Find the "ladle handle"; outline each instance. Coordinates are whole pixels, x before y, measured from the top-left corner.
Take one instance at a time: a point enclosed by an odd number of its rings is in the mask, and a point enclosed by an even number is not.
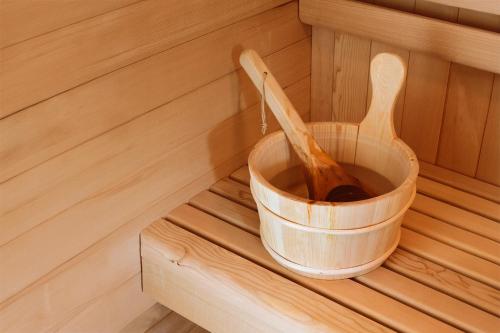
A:
[[[393,116],[396,101],[399,93],[405,76],[405,66],[399,56],[393,54],[381,53],[376,56],[371,62],[370,73],[370,77],[372,85],[372,97],[370,106],[367,114],[359,126],[359,135],[380,142],[389,142],[398,137],[394,129]]]
[[[248,49],[242,52],[240,56],[240,63],[249,76],[252,81],[261,94],[263,93],[262,89],[265,88],[265,100],[292,144],[294,149],[305,165],[310,167],[313,163],[312,159],[314,157],[310,150],[317,151],[319,148],[314,140],[294,107],[274,77],[258,54],[254,50]]]

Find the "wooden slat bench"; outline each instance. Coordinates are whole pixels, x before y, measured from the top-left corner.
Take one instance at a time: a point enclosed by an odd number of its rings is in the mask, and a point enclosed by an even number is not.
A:
[[[388,331],[417,332],[452,332],[457,331],[500,332],[500,228],[498,222],[500,214],[496,187],[440,169],[426,168],[418,182],[419,192],[411,210],[407,214],[403,223],[401,240],[398,248],[381,267],[365,275],[352,279],[329,281],[306,278],[287,270],[276,263],[265,250],[259,239],[259,221],[255,205],[248,186],[249,180],[248,168],[242,167],[227,178],[223,179],[172,211],[167,217],[152,224],[141,235],[141,247],[144,291],[166,306],[212,332],[380,332]]]

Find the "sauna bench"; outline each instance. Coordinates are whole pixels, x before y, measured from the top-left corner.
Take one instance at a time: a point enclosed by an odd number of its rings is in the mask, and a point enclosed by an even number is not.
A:
[[[249,174],[246,166],[197,195],[145,229],[141,235],[141,250],[143,290],[165,306],[212,332],[382,332],[386,331],[419,332],[451,332],[455,331],[500,332],[500,267],[500,226],[499,188],[434,166],[423,164],[421,174],[417,182],[418,192],[414,203],[404,219],[399,247],[381,267],[365,275],[352,279],[328,281],[302,277],[278,265],[265,250],[259,238],[259,221],[255,205],[249,189]]]

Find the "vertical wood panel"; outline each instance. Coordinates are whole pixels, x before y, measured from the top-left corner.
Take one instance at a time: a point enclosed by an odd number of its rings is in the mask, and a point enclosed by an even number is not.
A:
[[[494,84],[489,109],[485,131],[482,144],[477,173],[477,178],[500,186],[500,75],[496,74],[494,81]]]
[[[312,56],[311,79],[311,121],[331,121],[332,117],[332,97],[333,89],[334,53],[335,35],[332,30],[319,27],[312,27]]]
[[[494,77],[492,73],[453,63],[450,69],[450,81],[448,85],[447,102],[443,122],[437,164],[470,176],[475,176],[477,168],[490,100]],[[488,20],[483,20],[483,17],[489,17],[488,14],[479,13],[472,15],[467,15],[470,11],[460,9],[458,20],[461,24],[464,19],[470,24],[484,26],[489,24]]]
[[[411,51],[409,58],[409,65],[407,77],[407,84],[401,134],[402,138],[415,152],[420,159],[434,164],[437,154],[442,117],[445,103],[447,85],[450,62],[425,54]],[[458,13],[457,9],[421,0],[417,0],[415,4],[415,13],[455,22]]]
[[[334,62],[334,71],[332,103],[333,111],[333,121],[359,122],[363,119],[366,112],[366,107],[369,73],[370,55],[371,41],[347,34],[343,33],[335,33],[335,39]]]

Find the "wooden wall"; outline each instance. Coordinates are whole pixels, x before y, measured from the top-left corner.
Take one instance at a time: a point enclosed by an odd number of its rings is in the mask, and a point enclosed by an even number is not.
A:
[[[446,168],[500,186],[500,75],[449,62],[432,55],[408,50],[337,31],[313,27],[312,103],[311,116],[313,120],[359,121],[363,119],[370,102],[369,62],[377,53],[389,51],[398,54],[406,62],[408,69],[406,81],[396,106],[395,126],[400,136],[414,149],[420,160]],[[500,32],[500,15],[481,13],[466,9],[446,6],[422,0],[366,0],[374,4],[493,31]]]
[[[138,232],[145,226],[188,198],[245,163],[249,150],[260,137],[259,96],[238,65],[239,51],[250,46],[262,55],[305,118],[309,119],[311,52],[311,30],[299,21],[297,3],[286,0],[264,0],[168,1],[164,0],[60,1],[4,0],[0,4],[0,332],[111,332],[119,330],[154,303],[141,293]]]

